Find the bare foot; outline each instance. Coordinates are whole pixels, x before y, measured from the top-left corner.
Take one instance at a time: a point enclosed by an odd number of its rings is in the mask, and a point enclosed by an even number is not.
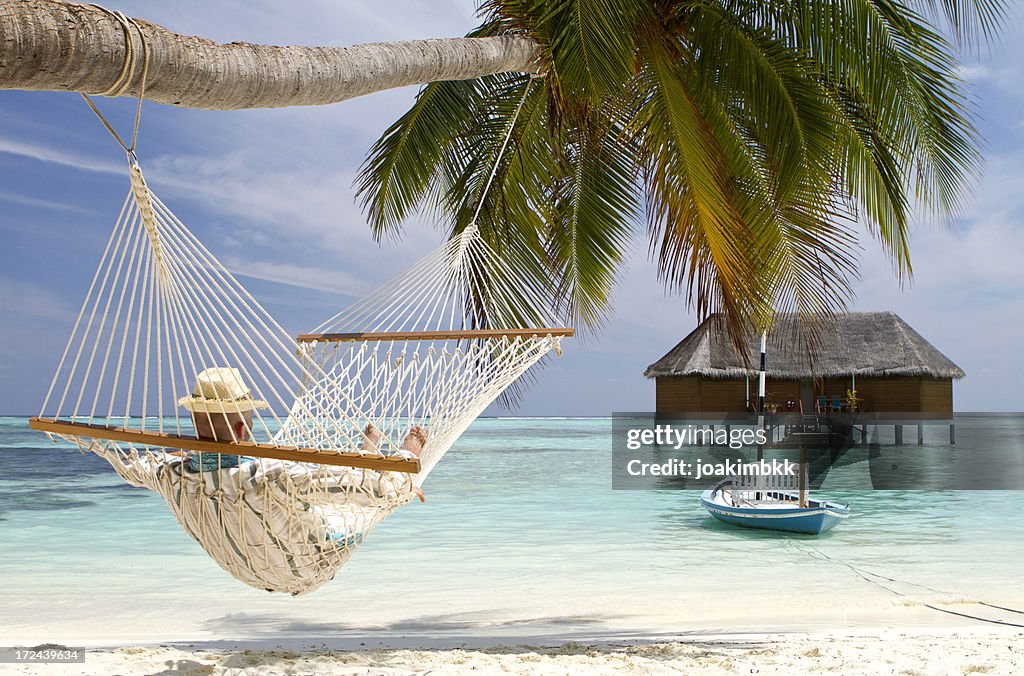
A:
[[[368,451],[379,452],[381,436],[382,436],[380,431],[376,426],[369,422],[363,432],[364,441],[359,450]]]
[[[422,426],[416,425],[410,431],[403,441],[402,448],[412,453],[417,456],[419,456],[427,439],[427,435],[425,430]]]

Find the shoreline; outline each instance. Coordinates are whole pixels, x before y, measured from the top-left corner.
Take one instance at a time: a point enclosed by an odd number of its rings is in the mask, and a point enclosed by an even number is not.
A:
[[[395,637],[390,646],[382,647],[367,635],[360,646],[330,638],[314,639],[167,642],[88,648],[85,663],[59,665],[63,674],[112,673],[152,673],[170,668],[194,674],[245,673],[302,673],[361,674],[369,673],[410,674],[436,670],[446,674],[506,672],[535,674],[558,673],[609,674],[613,673],[788,674],[798,669],[813,673],[874,674],[879,672],[906,674],[957,673],[1013,674],[1024,671],[1024,628],[966,625],[943,627],[895,627],[783,632],[690,631],[675,634],[586,640],[539,640],[539,636],[505,637],[488,641],[481,637],[439,638],[434,642],[421,637]],[[54,665],[15,665],[16,673],[52,673]]]
[[[130,618],[116,616],[117,606],[94,610],[90,617],[62,623],[43,617],[0,629],[0,646],[30,646],[48,643],[99,649],[128,646],[203,646],[211,648],[280,647],[299,649],[326,645],[339,650],[489,647],[505,644],[554,645],[571,642],[603,643],[672,641],[689,637],[716,637],[818,634],[867,634],[897,630],[920,634],[972,632],[1024,631],[1024,597],[1014,595],[990,596],[987,602],[972,595],[922,593],[894,596],[880,589],[863,590],[859,596],[825,597],[806,588],[799,596],[759,593],[740,603],[740,595],[758,591],[750,587],[716,594],[695,594],[684,600],[660,605],[652,603],[628,612],[622,596],[613,605],[599,605],[455,608],[440,610],[412,601],[401,610],[385,615],[350,605],[343,616],[332,616],[339,598],[289,612],[290,598],[269,599],[272,605],[260,608],[250,603],[247,609],[211,616],[208,609],[193,605],[191,622],[176,614],[150,612]]]

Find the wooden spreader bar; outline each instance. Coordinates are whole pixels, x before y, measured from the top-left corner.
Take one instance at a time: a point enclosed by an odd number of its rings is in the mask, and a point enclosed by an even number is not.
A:
[[[57,420],[32,416],[29,420],[29,428],[39,431],[92,438],[129,442],[140,445],[171,448],[209,453],[219,453],[311,463],[352,467],[414,474],[420,471],[420,460],[379,454],[365,454],[354,452],[328,451],[299,447],[280,447],[252,442],[222,442],[206,440],[184,435]]]
[[[412,331],[302,334],[297,336],[297,342],[311,342],[315,341],[330,342],[410,341],[423,340],[478,339],[525,336],[530,337],[558,336],[563,337],[573,337],[574,328],[527,328],[525,329],[495,329],[436,331]]]

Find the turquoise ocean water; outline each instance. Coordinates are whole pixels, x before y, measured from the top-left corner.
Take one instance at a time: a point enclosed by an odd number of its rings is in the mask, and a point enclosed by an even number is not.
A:
[[[465,642],[520,638],[669,637],[681,632],[959,624],[974,622],[928,609],[924,602],[976,615],[979,600],[1024,609],[1024,491],[865,491],[866,463],[855,463],[829,475],[821,494],[852,505],[853,516],[830,533],[813,539],[734,529],[714,521],[700,508],[695,491],[612,491],[610,419],[488,418],[476,421],[425,482],[428,503],[406,506],[380,525],[333,582],[311,595],[295,598],[249,589],[218,568],[181,530],[159,496],[124,484],[105,462],[28,430],[25,418],[0,418],[0,593],[4,600],[0,640],[100,643],[341,637],[359,643]],[[1002,459],[1018,468],[1024,459],[1024,418],[1011,416],[960,420],[956,447],[949,447],[944,428],[929,429],[926,449],[945,462],[997,444]],[[992,617],[1023,623],[1024,617],[983,608]]]

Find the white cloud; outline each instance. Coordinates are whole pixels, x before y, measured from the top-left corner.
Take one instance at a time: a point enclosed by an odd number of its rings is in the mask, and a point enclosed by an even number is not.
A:
[[[58,150],[46,145],[29,143],[6,138],[0,138],[0,153],[12,154],[44,162],[54,163],[80,170],[109,174],[126,175],[126,164],[121,164],[99,160],[63,150]]]
[[[963,65],[957,68],[957,74],[968,81],[976,82],[981,80],[988,79],[992,74],[992,68],[983,64],[972,64],[970,65]]]
[[[373,242],[366,220],[353,203],[349,188],[353,175],[329,166],[326,158],[319,167],[310,163],[270,167],[258,157],[259,151],[246,149],[216,157],[188,156],[176,157],[162,156],[149,163],[149,184],[171,208],[235,273],[266,281],[353,296],[359,295],[405,267],[439,244],[440,236],[428,228],[411,228],[400,246],[383,248]],[[202,207],[200,218],[181,216],[196,207]]]
[[[988,158],[986,177],[981,183],[973,207],[952,227],[921,227],[915,231],[911,245],[915,273],[913,281],[901,292],[884,256],[868,242],[862,268],[863,278],[857,288],[857,309],[895,310],[926,338],[968,373],[954,388],[958,410],[1020,410],[1020,402],[1007,397],[1007,375],[1024,373],[1024,356],[1019,349],[1024,330],[1024,269],[1020,254],[1024,249],[1024,167],[1015,155],[993,155]]]
[[[460,35],[476,24],[474,17],[475,5],[471,0],[410,0],[381,4],[353,2],[339,3],[332,0],[313,0],[302,3],[301,8],[289,3],[262,4],[237,0],[221,0],[215,3],[193,0],[165,4],[139,0],[117,0],[104,4],[111,9],[121,10],[131,15],[161,24],[175,32],[199,34],[222,42],[245,41],[273,44],[342,45],[389,40],[401,40]]]
[[[214,157],[194,156],[161,156],[147,164],[150,187],[160,195],[161,187],[167,188],[177,196],[198,203],[232,221],[227,226],[240,237],[248,240],[254,237],[303,241],[308,245],[339,251],[350,249],[352,240],[358,238],[368,240],[366,222],[352,203],[348,187],[353,179],[351,175],[326,166],[301,163],[288,167],[269,166],[261,161],[258,151],[242,150]]]
[[[91,213],[91,210],[73,204],[36,198],[5,192],[0,192],[0,201],[4,201],[31,207],[50,209],[80,213]]]
[[[278,283],[296,287],[339,294],[352,297],[364,295],[370,288],[369,284],[342,271],[309,265],[300,265],[288,263],[267,261],[250,261],[230,258],[225,261],[225,265],[233,275]]]
[[[0,316],[10,319],[55,320],[65,324],[74,317],[78,310],[67,298],[39,284],[11,278],[0,278]]]

